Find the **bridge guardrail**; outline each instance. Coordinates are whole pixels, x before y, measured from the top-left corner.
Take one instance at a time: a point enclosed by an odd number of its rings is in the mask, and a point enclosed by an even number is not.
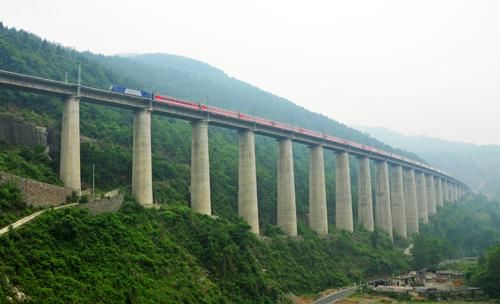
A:
[[[354,286],[355,287],[350,287],[330,294],[319,299],[312,303],[315,304],[329,304],[345,298],[348,297],[354,293],[355,293],[357,288]]]

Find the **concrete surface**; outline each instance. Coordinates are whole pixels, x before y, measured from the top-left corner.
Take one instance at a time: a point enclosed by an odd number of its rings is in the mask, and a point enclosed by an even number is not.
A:
[[[208,122],[204,120],[192,122],[192,139],[191,162],[191,184],[190,188],[191,194],[191,208],[196,212],[203,214],[211,215],[211,198],[210,181],[209,160],[208,137]]]
[[[349,158],[349,154],[346,152],[340,152],[336,154],[336,227],[340,229],[346,230],[352,232],[353,230],[353,220],[352,206],[351,185],[350,177]]]
[[[324,163],[323,146],[314,146],[310,148],[309,167],[309,224],[311,229],[315,231],[320,235],[324,235],[328,234],[327,206],[326,197]]]
[[[407,231],[406,216],[404,195],[403,176],[403,170],[401,166],[393,166],[391,168],[390,191],[391,195],[390,200],[391,204],[392,220],[393,228],[394,232],[403,237],[403,238],[407,238]]]
[[[146,207],[151,207],[153,203],[152,176],[151,139],[151,112],[147,110],[136,111],[134,115],[133,146],[132,179],[132,195],[136,198],[137,202]]]
[[[289,139],[283,139],[279,141],[278,175],[278,198],[277,223],[288,236],[297,236],[296,202],[295,199],[295,188],[294,173],[293,160],[292,141]]]
[[[387,161],[381,161],[376,163],[376,188],[375,223],[376,227],[380,228],[388,233],[391,239],[393,238],[392,219],[391,211],[390,192],[388,169]]]
[[[404,184],[405,204],[405,208],[407,228],[407,235],[411,236],[413,234],[419,232],[418,213],[417,203],[416,188],[415,173],[412,168],[404,168]]]
[[[60,167],[59,176],[65,186],[66,187],[71,189],[79,195],[81,194],[81,183],[80,160],[80,130],[79,107],[80,101],[79,97],[74,96],[70,96],[65,99],[64,103],[62,119],[61,134]]]
[[[370,165],[370,159],[367,157],[361,157],[358,162],[359,165],[358,170],[358,222],[368,231],[374,231],[373,205],[372,196],[371,178]]]
[[[260,233],[259,226],[258,206],[257,191],[256,168],[255,152],[254,132],[247,130],[239,132],[239,162],[238,195],[238,210],[239,216],[243,217],[251,227],[251,231],[256,234]]]
[[[425,224],[429,223],[428,222],[427,199],[426,193],[427,193],[424,173],[420,172],[415,172],[416,180],[417,198],[418,218]]]

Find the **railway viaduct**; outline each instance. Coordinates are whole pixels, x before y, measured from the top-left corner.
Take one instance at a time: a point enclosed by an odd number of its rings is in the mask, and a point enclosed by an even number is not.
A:
[[[359,157],[358,180],[358,222],[368,230],[373,231],[375,226],[381,228],[393,238],[393,231],[404,238],[419,231],[419,221],[427,224],[429,215],[436,214],[436,207],[459,200],[469,191],[468,186],[442,171],[397,155],[341,139],[331,140],[329,136],[318,137],[305,133],[235,118],[192,109],[162,104],[144,98],[121,94],[75,84],[46,79],[0,70],[0,88],[61,97],[64,104],[61,135],[60,177],[66,187],[81,193],[80,168],[80,131],[79,106],[81,101],[126,109],[134,112],[133,145],[132,193],[140,204],[146,207],[153,206],[151,146],[151,115],[155,114],[192,121],[191,178],[191,207],[195,212],[211,215],[209,159],[208,146],[208,124],[235,129],[239,135],[239,157],[238,212],[249,224],[254,233],[259,234],[259,227],[254,138],[255,134],[276,138],[279,144],[277,190],[277,223],[288,236],[297,236],[297,227],[292,142],[304,144],[310,147],[309,182],[309,226],[320,235],[328,234],[328,226],[323,151],[333,151],[336,155],[336,228],[353,232],[353,216],[349,155]],[[370,166],[371,161],[375,162],[375,189],[372,189]],[[371,200],[375,191],[375,203]]]

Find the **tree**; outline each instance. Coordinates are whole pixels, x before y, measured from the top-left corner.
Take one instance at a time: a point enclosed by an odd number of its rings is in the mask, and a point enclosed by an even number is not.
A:
[[[496,246],[488,250],[484,260],[478,264],[476,268],[472,270],[471,280],[471,284],[473,284],[483,288],[488,295],[494,298],[500,298],[500,246]]]

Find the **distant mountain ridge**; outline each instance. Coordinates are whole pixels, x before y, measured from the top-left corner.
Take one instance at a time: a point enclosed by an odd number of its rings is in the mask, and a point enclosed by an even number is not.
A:
[[[385,128],[356,126],[357,128],[382,141],[399,148],[413,151],[426,159],[432,164],[448,172],[454,176],[470,185],[475,190],[490,195],[494,195],[500,198],[500,145],[479,145],[468,143],[463,143],[425,136],[408,136]]]

